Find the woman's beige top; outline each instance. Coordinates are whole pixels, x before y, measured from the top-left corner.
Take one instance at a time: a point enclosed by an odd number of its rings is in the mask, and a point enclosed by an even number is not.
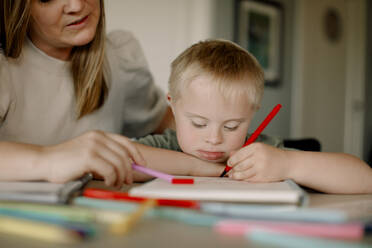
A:
[[[167,105],[165,97],[161,90],[154,85],[152,76],[149,70],[142,50],[137,40],[128,32],[117,31],[108,35],[106,46],[106,53],[107,59],[105,75],[109,85],[109,93],[105,104],[98,110],[77,120],[73,83],[70,68],[70,62],[58,60],[47,55],[33,45],[30,40],[26,39],[21,56],[17,59],[6,58],[0,53],[0,141],[12,141],[26,143],[46,145],[59,143],[90,130],[100,130],[123,134],[129,137],[142,136],[151,132],[157,127],[163,116]]]

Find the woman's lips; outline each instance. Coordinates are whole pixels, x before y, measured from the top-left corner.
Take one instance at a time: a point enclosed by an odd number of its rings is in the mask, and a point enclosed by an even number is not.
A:
[[[88,15],[86,16],[81,19],[67,25],[67,26],[72,27],[77,27],[85,23],[88,18]]]
[[[215,152],[200,150],[198,150],[198,152],[201,158],[208,160],[217,160],[223,157],[224,156],[224,152]]]

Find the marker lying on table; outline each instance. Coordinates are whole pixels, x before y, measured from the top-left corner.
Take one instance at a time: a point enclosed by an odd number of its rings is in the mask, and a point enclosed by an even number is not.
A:
[[[83,240],[81,235],[77,232],[61,226],[37,221],[21,219],[17,218],[9,217],[0,217],[0,233],[7,235],[13,235],[16,237],[21,238],[25,237],[31,239],[50,242],[52,243],[71,244],[76,243]]]
[[[104,189],[88,188],[83,191],[83,196],[90,198],[102,199],[109,200],[114,200],[132,202],[138,203],[142,203],[148,199],[148,198],[130,196],[129,194],[125,192],[105,190]],[[199,209],[200,207],[199,202],[191,200],[182,200],[162,199],[156,199],[157,205],[158,206],[176,207],[185,208]]]
[[[129,215],[129,218],[117,223],[114,223],[111,227],[111,231],[116,234],[121,235],[127,233],[132,226],[151,209],[155,207],[157,203],[155,199],[148,199],[142,203],[137,209],[136,211]]]
[[[364,233],[364,226],[360,223],[330,223],[308,222],[272,221],[237,220],[235,218],[230,220],[223,220],[216,223],[214,227],[216,231],[224,234],[235,235],[244,235],[255,229],[262,229],[276,233],[283,233],[306,236],[313,237],[329,238],[347,240],[362,240]]]
[[[254,142],[264,129],[275,116],[279,111],[282,106],[281,104],[277,104],[264,120],[260,125],[249,138],[245,143],[243,146],[244,147]],[[227,165],[226,165],[224,170],[220,176],[220,177],[224,177],[228,171],[229,171],[233,168]]]
[[[174,176],[164,173],[139,165],[133,163],[132,166],[133,169],[140,172],[159,178],[169,182],[173,184],[194,184],[194,179],[190,178],[175,178]]]

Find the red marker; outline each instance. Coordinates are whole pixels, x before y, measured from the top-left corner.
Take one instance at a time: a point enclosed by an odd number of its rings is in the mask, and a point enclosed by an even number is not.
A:
[[[136,202],[140,203],[145,202],[148,198],[130,196],[129,194],[125,192],[105,190],[104,189],[88,188],[83,191],[83,196],[90,198],[102,199],[107,200],[112,200],[125,201]],[[161,199],[156,199],[157,205],[158,206],[166,206],[175,207],[188,208],[199,209],[199,204],[197,201],[187,200],[183,200]]]
[[[264,120],[260,125],[249,138],[245,143],[243,146],[244,147],[254,142],[264,129],[275,116],[279,111],[282,106],[281,104],[277,104]],[[233,168],[227,165],[226,165],[224,170],[220,177],[224,177],[228,171],[229,171]]]

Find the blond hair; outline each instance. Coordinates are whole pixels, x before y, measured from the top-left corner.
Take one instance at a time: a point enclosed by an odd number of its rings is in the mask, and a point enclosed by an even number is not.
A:
[[[183,90],[195,79],[200,76],[204,75],[212,77],[216,87],[226,99],[234,99],[239,96],[243,96],[252,104],[255,109],[258,109],[263,95],[264,79],[263,71],[257,60],[249,52],[232,42],[224,40],[206,40],[193,45],[180,54],[171,64],[171,72],[169,80],[169,94],[172,98],[176,102],[181,96]]]
[[[98,109],[103,105],[108,93],[108,87],[104,78],[103,71],[103,67],[105,55],[104,49],[105,45],[105,24],[104,1],[100,0],[100,4],[101,8],[99,21],[97,26],[96,33],[92,41],[83,46],[75,47],[70,54],[71,68],[74,84],[76,103],[76,111],[79,118]],[[31,0],[0,0],[0,40],[2,52],[6,57],[18,58],[22,51],[23,43],[26,37],[30,23],[30,10]]]

